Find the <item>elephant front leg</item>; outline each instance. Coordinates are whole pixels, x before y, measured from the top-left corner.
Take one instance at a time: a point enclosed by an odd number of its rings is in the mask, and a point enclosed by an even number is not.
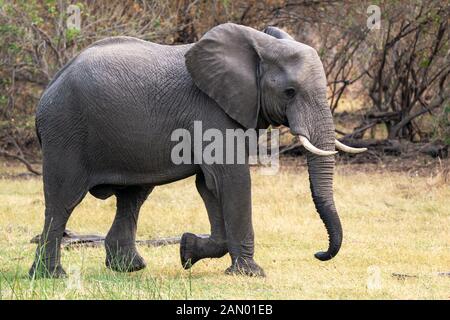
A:
[[[226,165],[210,168],[211,175],[214,182],[216,192],[221,208],[223,215],[225,227],[228,251],[231,257],[232,265],[226,270],[226,274],[240,274],[252,276],[266,276],[263,270],[254,260],[254,233],[252,223],[251,192],[251,184],[250,173],[248,165]]]
[[[221,208],[218,199],[207,187],[203,173],[199,173],[196,178],[196,187],[204,202],[208,215],[211,227],[211,235],[208,237],[200,237],[192,233],[184,233],[181,239],[180,248],[180,257],[183,268],[188,269],[199,260],[206,258],[219,258],[225,255],[228,251],[226,240],[226,236],[224,220]]]
[[[140,270],[145,268],[146,264],[144,260],[137,251],[135,242],[136,238],[137,222],[140,208],[143,203],[153,188],[151,187],[132,186],[116,191],[117,205],[117,209],[115,219],[112,226],[105,239],[106,257],[106,266],[114,271],[125,272],[131,272]]]

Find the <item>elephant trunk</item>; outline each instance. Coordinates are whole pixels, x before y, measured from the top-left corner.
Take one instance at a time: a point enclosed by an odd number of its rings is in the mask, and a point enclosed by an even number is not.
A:
[[[329,241],[329,246],[327,252],[319,252],[315,254],[316,258],[322,261],[326,261],[336,256],[341,246],[343,235],[341,223],[334,203],[333,194],[333,179],[335,160],[333,155],[323,156],[317,155],[309,152],[307,157],[310,186],[313,200],[317,211],[325,226],[328,233]],[[323,150],[330,151],[335,151],[335,141],[334,126],[330,109],[324,100],[317,106],[319,116],[314,119],[314,127],[310,128],[311,136],[311,142],[317,147]]]
[[[333,194],[333,177],[335,161],[332,151],[335,151],[335,139],[334,126],[331,112],[326,101],[325,95],[317,97],[309,97],[305,98],[301,109],[306,110],[314,110],[314,113],[306,113],[301,114],[297,111],[299,108],[295,106],[288,108],[287,114],[290,128],[293,134],[305,137],[313,147],[303,144],[309,152],[307,156],[310,185],[312,196],[316,209],[326,228],[329,238],[329,246],[327,252],[319,252],[315,254],[316,258],[322,261],[326,261],[336,256],[341,246],[343,236],[340,220],[334,203]]]
[[[331,156],[327,156],[328,159],[323,159],[324,157],[313,155],[308,155],[308,168],[311,192],[316,209],[322,220],[328,233],[329,241],[329,246],[327,252],[319,252],[315,254],[316,258],[322,261],[326,261],[336,256],[341,246],[343,235],[341,224],[333,199],[333,192],[332,188],[333,184],[334,158],[333,160]]]

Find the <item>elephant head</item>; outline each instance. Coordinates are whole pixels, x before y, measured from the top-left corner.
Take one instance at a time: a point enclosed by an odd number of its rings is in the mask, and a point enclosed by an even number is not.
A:
[[[310,185],[313,201],[329,235],[329,247],[327,251],[315,253],[315,257],[322,261],[329,260],[337,254],[342,242],[342,229],[339,217],[335,207],[333,196],[333,179],[335,147],[351,152],[360,152],[365,150],[347,147],[335,139],[332,115],[326,99],[327,82],[322,64],[316,51],[311,47],[296,41],[286,33],[274,27],[268,27],[263,33],[251,28],[230,23],[226,23],[211,29],[186,53],[186,66],[196,85],[209,96],[232,118],[246,128],[255,128],[264,125],[287,125],[293,134],[298,136],[304,147],[309,151],[307,156]]]

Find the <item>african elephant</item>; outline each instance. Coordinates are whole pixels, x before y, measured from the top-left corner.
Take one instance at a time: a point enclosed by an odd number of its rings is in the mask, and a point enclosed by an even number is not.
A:
[[[73,210],[89,192],[97,198],[105,199],[113,195],[118,199],[115,219],[105,241],[107,267],[117,271],[136,271],[145,267],[145,262],[135,249],[136,226],[140,208],[154,187],[196,175],[196,186],[205,204],[211,226],[211,237],[203,238],[187,232],[183,235],[180,247],[182,266],[189,269],[199,259],[231,255],[231,265],[225,273],[264,276],[264,271],[254,260],[254,236],[251,211],[251,182],[248,164],[174,164],[170,156],[175,142],[170,140],[171,132],[180,127],[192,132],[194,121],[201,121],[204,129],[213,128],[217,130],[260,128],[283,125],[288,126],[293,134],[298,136],[307,150],[308,170],[313,201],[329,235],[329,249],[314,256],[322,261],[330,259],[338,253],[342,240],[342,228],[334,203],[332,190],[335,147],[352,152],[361,152],[335,141],[332,116],[326,100],[326,80],[322,64],[315,49],[296,41],[286,33],[274,27],[269,27],[263,32],[244,26],[228,23],[213,28],[196,43],[184,45],[161,45],[129,37],[112,37],[94,43],[75,57],[58,72],[43,93],[36,111],[36,129],[42,148],[45,203],[45,223],[30,275],[59,277],[65,274],[60,262],[60,242],[67,222]]]

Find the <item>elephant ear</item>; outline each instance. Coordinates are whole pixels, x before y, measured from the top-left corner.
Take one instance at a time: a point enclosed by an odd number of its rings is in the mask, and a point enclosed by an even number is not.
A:
[[[263,32],[274,37],[278,39],[286,39],[295,41],[295,39],[287,33],[284,31],[276,27],[272,26],[269,26],[265,28]]]
[[[251,28],[230,23],[226,23],[215,27],[206,33],[185,55],[185,60],[187,68],[196,85],[211,98],[215,100],[226,113],[245,128],[256,128],[259,109],[256,71],[263,49],[273,38],[263,33]]]

